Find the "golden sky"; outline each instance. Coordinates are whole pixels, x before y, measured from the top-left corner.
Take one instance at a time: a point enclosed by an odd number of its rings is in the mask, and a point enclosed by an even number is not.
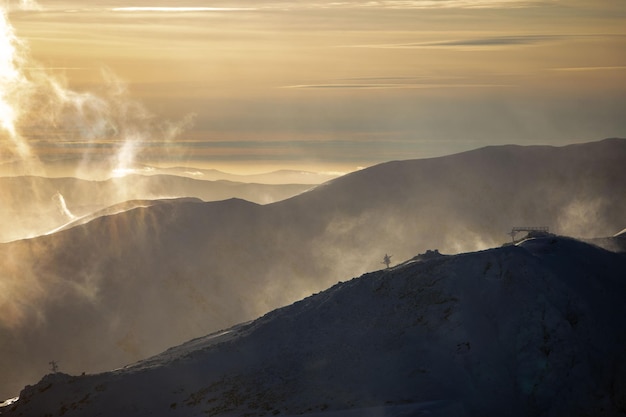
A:
[[[47,127],[24,127],[24,135],[39,138],[35,150],[46,158],[71,152],[86,152],[85,140],[93,152],[110,153],[108,142],[115,142],[116,153],[127,142],[120,134],[141,136],[132,147],[133,158],[143,161],[250,170],[279,167],[351,170],[387,160],[415,158],[446,154],[492,144],[566,144],[626,135],[626,3],[622,0],[519,0],[297,1],[266,0],[230,1],[40,1],[24,10],[9,2],[5,9],[19,39],[28,45],[29,64],[62,81],[69,92],[87,93],[111,102],[116,134],[113,139],[92,132],[84,140],[82,131],[48,136]],[[120,129],[125,122],[133,127]]]

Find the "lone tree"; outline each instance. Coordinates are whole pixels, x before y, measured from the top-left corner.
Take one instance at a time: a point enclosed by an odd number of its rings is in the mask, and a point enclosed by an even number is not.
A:
[[[385,254],[383,259],[382,263],[386,265],[386,268],[389,268],[391,263],[391,259],[392,255]]]
[[[58,365],[56,361],[50,361],[49,364],[51,366],[51,370],[53,373],[57,373],[58,371]]]

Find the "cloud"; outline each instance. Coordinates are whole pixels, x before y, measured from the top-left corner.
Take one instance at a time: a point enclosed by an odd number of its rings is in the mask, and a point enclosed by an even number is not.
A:
[[[389,0],[367,1],[352,0],[342,2],[330,1],[300,4],[296,6],[290,4],[288,8],[364,8],[387,9],[475,9],[498,8],[522,8],[537,7],[553,3],[545,0],[528,1],[520,0]],[[273,3],[278,7],[282,3]]]
[[[551,71],[572,71],[576,72],[599,71],[617,71],[626,70],[626,66],[599,66],[595,67],[572,67],[552,68]]]
[[[428,43],[424,43],[421,45],[430,46],[492,46],[515,45],[527,45],[547,42],[548,41],[558,40],[561,37],[550,35],[526,35],[522,36],[500,36],[474,39],[454,40]]]
[[[459,39],[436,41],[408,43],[388,44],[350,45],[343,45],[342,47],[393,49],[405,49],[438,48],[461,48],[465,49],[511,47],[509,46],[523,46],[534,45],[557,41],[562,39],[566,36],[544,35],[518,35],[516,36],[497,36],[477,38]]]
[[[431,83],[433,84],[425,83],[396,83],[398,84],[392,83],[387,84],[375,83],[368,84],[364,83],[358,84],[308,84],[284,86],[280,88],[295,89],[318,89],[322,90],[326,89],[330,90],[335,89],[352,89],[356,90],[379,89],[430,89],[453,88],[492,88],[513,87],[516,85],[510,84],[492,84],[470,83]]]
[[[384,1],[371,1],[362,3],[364,6],[403,9],[441,9],[464,8],[520,8],[535,7],[544,5],[547,1],[533,1],[511,0],[409,0],[405,1],[401,0],[388,0]]]
[[[598,40],[623,40],[624,35],[618,34],[587,34],[583,35],[569,34],[552,35],[542,34],[536,34],[532,35],[504,35],[458,39],[452,39],[432,41],[383,44],[343,45],[337,46],[341,48],[362,48],[385,49],[410,49],[453,48],[472,49],[512,47],[538,45],[563,41]]]
[[[33,0],[18,0],[12,1],[4,0],[6,1],[0,2],[0,6],[4,12],[9,12],[20,11],[24,12],[33,11],[40,11],[44,9],[41,6],[37,1]]]
[[[355,9],[502,9],[539,7],[554,3],[546,0],[537,0],[533,1],[525,0],[389,0],[367,1],[360,0],[338,1],[326,0],[310,2],[298,2],[278,0],[272,0],[260,2],[256,1],[243,1],[238,3],[238,7],[221,7],[217,4],[213,7],[207,7],[198,1],[190,0],[183,6],[159,5],[157,1],[154,5],[142,6],[133,6],[111,7],[99,5],[87,5],[76,2],[70,2],[59,5],[46,4],[46,10],[63,9],[67,12],[101,11],[130,13],[134,12],[145,13],[170,13],[225,12],[268,10],[282,10]],[[38,4],[31,0],[21,0],[21,10],[43,10]]]
[[[121,7],[109,9],[114,12],[165,12],[174,13],[197,12],[214,12],[237,11],[246,11],[257,10],[257,8],[243,8],[221,7],[163,7],[145,6],[143,7]]]
[[[404,77],[390,76],[356,77],[340,79],[335,83],[306,84],[285,86],[281,88],[310,89],[428,89],[451,88],[481,88],[512,87],[512,84],[492,83],[475,83],[467,82],[467,77],[453,76],[437,76],[425,75],[423,76]]]
[[[317,84],[295,85],[285,86],[281,88],[309,89],[368,89],[391,88],[406,88],[406,85],[396,84],[377,84],[371,83],[373,84]]]

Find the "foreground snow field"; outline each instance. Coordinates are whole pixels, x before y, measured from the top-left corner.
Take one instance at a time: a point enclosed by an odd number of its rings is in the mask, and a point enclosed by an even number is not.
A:
[[[18,402],[4,408],[3,416],[162,416],[238,416],[305,415],[319,417],[358,416],[566,416],[617,416],[626,414],[626,268],[626,256],[568,238],[547,237],[489,250],[450,256],[417,257],[400,266],[363,275],[247,323],[194,340],[127,367],[102,374],[77,376],[54,373],[22,391]]]

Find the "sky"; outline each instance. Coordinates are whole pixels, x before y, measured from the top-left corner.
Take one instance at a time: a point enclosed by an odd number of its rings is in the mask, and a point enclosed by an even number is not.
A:
[[[17,118],[20,138],[0,151],[1,163],[27,157],[47,161],[74,159],[84,164],[111,157],[118,165],[144,163],[173,166],[184,165],[246,173],[284,168],[346,172],[385,161],[439,156],[490,145],[511,144],[564,145],[626,135],[626,4],[623,0],[473,0],[289,1],[283,0],[159,1],[25,1],[3,2],[8,25],[14,29],[15,44],[23,59],[16,63],[29,85],[5,95],[8,103],[17,102],[23,107]]]

